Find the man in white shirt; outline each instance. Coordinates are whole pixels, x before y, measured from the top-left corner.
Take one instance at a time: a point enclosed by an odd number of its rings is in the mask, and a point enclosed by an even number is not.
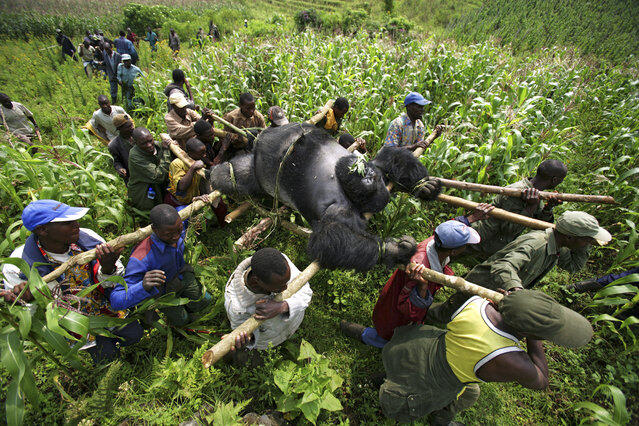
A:
[[[91,132],[101,139],[103,143],[107,144],[114,138],[120,134],[113,123],[113,118],[118,114],[126,114],[126,111],[122,107],[113,105],[112,106],[107,96],[103,95],[99,95],[97,99],[100,108],[94,112],[87,126]]]
[[[0,123],[8,132],[12,134],[21,141],[29,145],[33,145],[33,139],[37,136],[40,138],[39,128],[31,111],[20,103],[11,101],[10,97],[4,93],[0,93]]]
[[[243,339],[237,339],[236,349],[246,344],[246,349],[254,349],[263,350],[280,344],[293,335],[302,322],[305,311],[309,304],[312,297],[312,291],[308,282],[296,293],[286,300],[278,302],[273,299],[277,294],[285,290],[288,283],[294,279],[300,272],[287,256],[273,248],[265,248],[259,250],[252,256],[241,262],[228,281],[225,290],[225,307],[232,329],[236,328],[253,315],[257,320],[265,320],[253,334],[248,342]]]

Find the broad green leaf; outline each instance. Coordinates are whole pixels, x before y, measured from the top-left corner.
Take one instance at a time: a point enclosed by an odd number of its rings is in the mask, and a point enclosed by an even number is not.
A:
[[[604,297],[612,295],[620,294],[633,293],[639,293],[639,289],[635,286],[631,285],[623,285],[619,284],[621,285],[616,285],[608,287],[597,292],[597,297]],[[639,274],[632,274],[638,276]]]
[[[5,403],[7,426],[22,426],[24,415],[24,402],[20,390],[18,380],[14,379],[10,384],[7,390],[6,402]]]
[[[330,392],[326,391],[323,395],[321,399],[321,408],[325,409],[329,411],[338,411],[343,409],[341,402]]]
[[[61,314],[59,319],[59,323],[68,330],[72,332],[81,336],[85,336],[88,332],[89,328],[89,318],[86,316],[71,310],[67,310],[63,308],[56,308],[55,312]]]
[[[25,372],[27,360],[23,351],[22,344],[16,330],[11,331],[0,335],[0,360],[19,386]]]
[[[604,408],[592,402],[584,401],[585,402],[580,402],[574,405],[574,409],[577,411],[585,409],[591,412],[594,416],[596,420],[610,426],[618,426],[618,423],[615,422],[611,414]]]
[[[38,303],[42,307],[46,306],[52,298],[52,295],[50,290],[46,283],[43,280],[36,268],[36,264],[34,264],[30,270],[28,283],[29,289],[32,294],[34,298]]]
[[[55,302],[50,302],[47,306],[45,313],[46,320],[48,328],[52,331],[66,338],[73,340],[78,340],[61,327],[59,323],[59,320],[62,315],[53,304]]]
[[[307,420],[316,425],[317,416],[318,418],[320,411],[320,403],[317,399],[308,403],[302,404],[299,407],[302,412]]]
[[[598,392],[604,393],[613,398],[613,418],[616,423],[621,424],[627,424],[630,418],[630,415],[627,409],[626,404],[626,398],[622,391],[618,388],[614,386],[610,385],[603,384],[598,386],[593,393],[593,395]]]
[[[12,314],[16,316],[19,321],[19,330],[21,335],[23,339],[27,339],[27,337],[31,329],[33,312],[29,307],[15,306],[10,310]]]
[[[310,343],[303,339],[300,345],[300,353],[298,357],[298,361],[299,360],[309,359],[309,358],[314,360],[320,357]]]

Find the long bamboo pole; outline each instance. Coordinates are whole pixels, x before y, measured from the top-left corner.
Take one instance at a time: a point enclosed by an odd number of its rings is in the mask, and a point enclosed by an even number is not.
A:
[[[96,252],[94,248],[90,250],[71,257],[53,271],[43,277],[44,282],[50,282],[56,279],[60,276],[70,267],[76,265],[82,265],[88,263],[96,258]],[[107,242],[113,251],[120,248],[140,242],[152,233],[151,224],[131,233],[116,237],[116,238]],[[184,220],[208,204],[201,200],[197,200],[179,212],[180,217]],[[223,195],[218,191],[213,191],[209,196],[209,204]]]
[[[423,279],[434,282],[447,287],[452,288],[465,293],[469,293],[475,295],[491,300],[497,303],[502,300],[504,296],[500,293],[467,281],[461,277],[445,275],[445,274],[437,272],[431,269],[425,269],[421,274]],[[410,266],[416,266],[416,263],[410,263]]]
[[[447,179],[438,177],[438,179],[444,187],[488,193],[492,193],[505,195],[513,197],[521,197],[523,192],[522,189],[489,185]],[[611,204],[617,204],[612,196],[562,193],[544,191],[539,191],[539,198],[546,199],[553,197],[561,201],[574,202],[598,203]]]
[[[549,228],[554,228],[555,224],[521,215],[499,208],[495,208],[489,212],[489,216],[523,225],[530,228],[543,230]],[[473,209],[479,205],[478,203],[458,197],[445,194],[439,194],[436,200],[459,207],[462,207],[466,209]]]
[[[248,142],[247,136],[247,132],[244,130],[234,125],[221,117],[217,116],[217,115],[210,112],[207,114],[209,115],[215,120],[223,124],[231,129],[236,133],[241,136],[244,142]]]
[[[178,143],[171,138],[167,133],[161,133],[160,138],[164,141],[168,141],[170,149],[176,157],[189,167],[194,163],[194,160],[190,158],[186,152],[180,147]],[[196,173],[206,180],[206,177],[203,169],[198,169]]]
[[[325,117],[328,112],[332,107],[334,103],[334,100],[330,99],[332,100],[327,101],[325,105],[321,108],[319,112],[306,121],[307,124],[310,124],[315,125]]]
[[[230,351],[232,346],[234,346],[236,338],[240,333],[244,332],[248,335],[252,334],[259,326],[263,321],[257,320],[252,316],[230,333],[223,339],[208,350],[203,354],[202,359],[203,366],[207,368],[219,360]],[[320,269],[319,263],[315,261],[310,264],[296,277],[287,285],[287,289],[275,297],[275,301],[282,301],[290,297],[303,287]]]

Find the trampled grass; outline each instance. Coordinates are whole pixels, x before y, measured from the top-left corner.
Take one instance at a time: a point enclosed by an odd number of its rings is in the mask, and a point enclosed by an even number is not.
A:
[[[174,66],[184,67],[198,102],[222,113],[232,109],[240,92],[252,90],[263,113],[273,103],[283,107],[292,121],[305,119],[328,99],[346,95],[353,105],[344,126],[355,135],[366,137],[370,151],[378,150],[390,121],[402,111],[401,101],[408,90],[418,90],[434,102],[424,117],[429,130],[441,122],[449,128],[422,159],[439,176],[503,185],[530,175],[541,159],[551,157],[566,161],[570,175],[559,191],[615,195],[621,206],[563,205],[557,211],[579,208],[592,212],[616,237],[610,248],[595,250],[586,271],[573,275],[553,271],[543,282],[542,288],[586,315],[595,314],[587,296],[566,299],[558,290],[561,285],[609,270],[616,249],[625,244],[639,208],[637,193],[639,138],[639,81],[635,74],[618,68],[593,68],[560,48],[521,58],[488,42],[469,46],[423,40],[328,36],[309,32],[286,36],[266,36],[256,40],[240,33],[202,51],[185,48],[178,62],[173,62],[165,45],[153,60],[144,46],[141,65],[149,78],[140,82],[137,93],[145,101],[135,120],[157,134],[164,131],[165,98],[162,91]],[[260,413],[273,408],[278,390],[273,382],[273,369],[291,357],[289,347],[277,348],[263,367],[245,370],[221,364],[204,371],[198,359],[210,344],[177,338],[177,332],[152,329],[138,346],[127,349],[122,360],[105,370],[81,373],[79,382],[70,381],[34,351],[28,351],[44,401],[37,411],[28,403],[26,423],[89,422],[107,424],[147,422],[173,424],[219,402],[251,400],[247,408]],[[514,385],[482,384],[482,398],[461,418],[471,424],[574,424],[580,419],[572,404],[587,399],[599,383],[613,384],[624,391],[635,422],[639,414],[637,353],[623,354],[610,328],[599,324],[595,340],[581,350],[567,350],[547,345],[552,378],[548,392],[533,392]],[[294,341],[308,340],[345,381],[335,394],[345,409],[320,416],[319,423],[384,423],[370,376],[382,370],[379,352],[338,335],[339,319],[349,319],[368,325],[377,294],[392,271],[379,266],[366,274],[324,270],[311,281],[315,296]],[[82,123],[97,106],[93,99],[108,88],[103,80],[85,80],[77,64],[58,65],[45,54],[30,55],[40,44],[18,42],[0,46],[0,53],[29,74],[0,69],[0,80],[11,96],[32,108],[46,133],[45,143],[56,142],[58,154],[87,171],[90,164],[111,174],[109,161],[92,151],[105,152],[104,146],[85,147],[86,137],[72,134],[70,122]],[[106,186],[92,186],[90,179],[44,149],[38,160],[51,162],[51,172],[3,145],[3,180],[21,201],[51,193],[69,204],[86,205],[99,212],[82,223],[110,237],[133,230],[130,221],[100,223],[128,215],[121,201],[125,189],[118,179],[96,179]],[[252,212],[224,229],[213,228],[209,212],[191,227],[189,255],[216,302],[204,327],[218,333],[229,330],[221,300],[227,277],[247,252],[229,254],[228,245],[260,217]],[[402,204],[406,211],[389,231],[387,224],[399,205],[395,203],[371,222],[372,230],[424,239],[439,222],[462,212],[437,203]],[[287,254],[301,268],[310,262],[305,253],[306,241],[277,228],[260,246],[274,246]],[[12,206],[2,224],[18,221],[19,209],[3,190],[0,203]],[[24,239],[15,224],[1,255]],[[3,380],[0,399],[5,397],[7,380]],[[466,198],[481,199],[477,194],[462,193]],[[104,205],[90,204],[97,197]],[[170,340],[173,350],[165,357]],[[56,114],[63,106],[68,114]]]

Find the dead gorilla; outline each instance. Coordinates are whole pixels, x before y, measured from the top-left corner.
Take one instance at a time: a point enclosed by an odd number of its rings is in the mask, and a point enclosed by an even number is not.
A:
[[[277,185],[279,201],[297,210],[309,221],[313,230],[308,247],[309,255],[326,268],[352,268],[362,271],[368,270],[380,261],[390,266],[407,262],[416,250],[416,242],[412,237],[390,238],[384,241],[366,231],[367,223],[362,213],[382,211],[391,197],[385,186],[387,182],[394,181],[398,189],[408,192],[424,200],[433,200],[440,191],[439,181],[429,178],[426,168],[406,149],[391,147],[383,148],[373,160],[364,164],[364,170],[356,171],[352,166],[359,158],[342,147],[323,130],[307,124],[291,123],[285,126],[265,129],[257,139],[251,153],[236,157],[213,168],[210,177],[212,186],[226,194],[259,195],[267,194],[274,197]]]

